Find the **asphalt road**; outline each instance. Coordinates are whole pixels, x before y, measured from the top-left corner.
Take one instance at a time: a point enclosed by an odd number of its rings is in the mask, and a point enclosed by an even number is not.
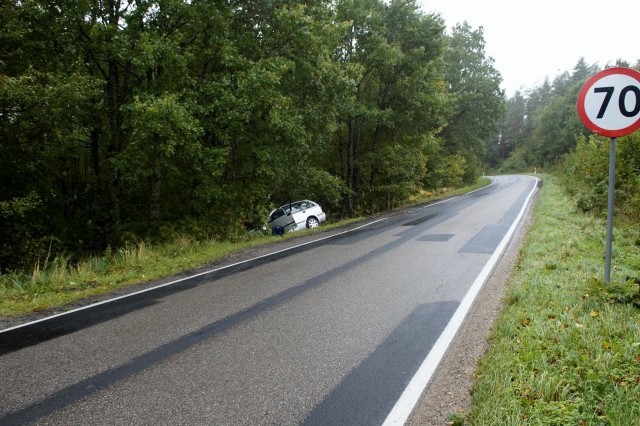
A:
[[[351,231],[204,274],[143,293],[0,333],[0,424],[66,424],[339,425],[382,425],[498,246],[536,184],[534,178],[523,176],[498,177],[492,185],[467,195],[403,211]]]

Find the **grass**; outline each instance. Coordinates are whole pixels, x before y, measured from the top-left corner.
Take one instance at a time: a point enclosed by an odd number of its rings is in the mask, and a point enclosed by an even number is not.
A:
[[[244,240],[237,242],[211,240],[207,241],[199,241],[186,237],[181,237],[169,243],[161,245],[152,245],[144,242],[131,246],[126,246],[114,252],[107,251],[100,257],[89,258],[77,263],[71,263],[68,257],[59,257],[52,260],[37,261],[31,271],[19,271],[0,275],[0,316],[12,317],[55,308],[65,310],[64,304],[112,292],[125,287],[168,276],[209,264],[244,249],[271,243],[275,240],[294,238],[346,225],[362,219],[356,218],[332,223],[326,223],[318,229],[289,233],[280,237],[261,234],[247,235]],[[425,193],[413,199],[413,203],[425,202],[443,195],[455,195],[473,190],[489,183],[489,179],[480,179],[474,186],[436,193]]]
[[[527,232],[520,262],[508,285],[504,310],[494,326],[490,340],[491,348],[480,361],[473,390],[473,406],[464,418],[464,424],[483,425],[640,425],[640,301],[638,285],[640,278],[640,231],[637,226],[615,224],[611,284],[603,284],[605,222],[577,211],[573,200],[568,197],[553,177],[547,177],[534,210],[534,222]]]
[[[481,188],[490,184],[492,180],[484,176],[476,180],[476,184],[459,188],[443,188],[433,191],[422,191],[412,197],[408,201],[408,205],[421,203],[437,199],[444,196],[451,197],[464,194]]]
[[[534,222],[527,232],[520,262],[508,285],[504,311],[496,323],[490,339],[491,348],[480,361],[473,390],[473,406],[467,414],[456,413],[450,420],[453,425],[640,425],[640,296],[637,283],[640,278],[640,228],[619,223],[615,225],[611,284],[603,284],[605,225],[604,220],[582,215],[552,176],[547,176],[534,211]],[[238,243],[214,241],[198,242],[183,237],[169,244],[154,246],[142,243],[72,265],[64,257],[36,264],[31,272],[0,275],[0,316],[17,315],[60,306],[70,302],[207,264],[242,249],[271,242],[275,238],[268,236],[257,236]],[[341,222],[323,226],[320,230],[345,225]],[[426,194],[413,202],[423,202],[435,194]],[[291,233],[281,238],[297,238],[304,233]]]
[[[132,246],[126,246],[113,253],[108,251],[101,256],[86,259],[75,264],[70,263],[67,257],[59,257],[51,262],[36,262],[31,272],[18,272],[0,275],[0,316],[16,316],[63,306],[68,303],[111,292],[125,287],[159,278],[173,275],[186,270],[197,268],[216,261],[241,250],[274,242],[274,237],[262,234],[250,236],[238,242],[209,240],[199,241],[186,237],[181,237],[169,243],[158,245],[151,245],[145,242]],[[278,240],[294,238],[344,225],[359,219],[352,219],[338,223],[325,225],[320,229],[297,232],[278,237]]]

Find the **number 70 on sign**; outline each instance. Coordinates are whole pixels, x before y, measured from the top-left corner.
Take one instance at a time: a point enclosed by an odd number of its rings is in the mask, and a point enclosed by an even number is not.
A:
[[[610,137],[617,137],[627,135],[640,128],[640,72],[630,68],[614,67],[600,72],[591,77],[583,86],[578,94],[577,107],[580,118],[587,128],[597,134]]]

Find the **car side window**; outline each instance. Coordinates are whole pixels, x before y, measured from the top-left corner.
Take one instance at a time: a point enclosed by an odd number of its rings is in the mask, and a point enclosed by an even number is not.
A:
[[[277,208],[273,213],[271,217],[271,221],[272,221],[284,215],[284,210],[281,208]]]
[[[301,210],[301,204],[299,203],[294,203],[291,205],[292,211],[292,213],[296,213]]]

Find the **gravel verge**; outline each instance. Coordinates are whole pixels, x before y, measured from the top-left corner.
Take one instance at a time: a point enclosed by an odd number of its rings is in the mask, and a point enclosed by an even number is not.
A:
[[[494,323],[502,311],[506,285],[514,269],[518,264],[520,251],[527,228],[532,223],[531,210],[536,200],[536,193],[505,251],[488,279],[483,286],[466,318],[418,402],[406,424],[413,426],[435,426],[450,425],[449,417],[453,414],[468,412],[472,405],[471,392],[474,380],[474,373],[479,359],[489,347],[488,338]]]

